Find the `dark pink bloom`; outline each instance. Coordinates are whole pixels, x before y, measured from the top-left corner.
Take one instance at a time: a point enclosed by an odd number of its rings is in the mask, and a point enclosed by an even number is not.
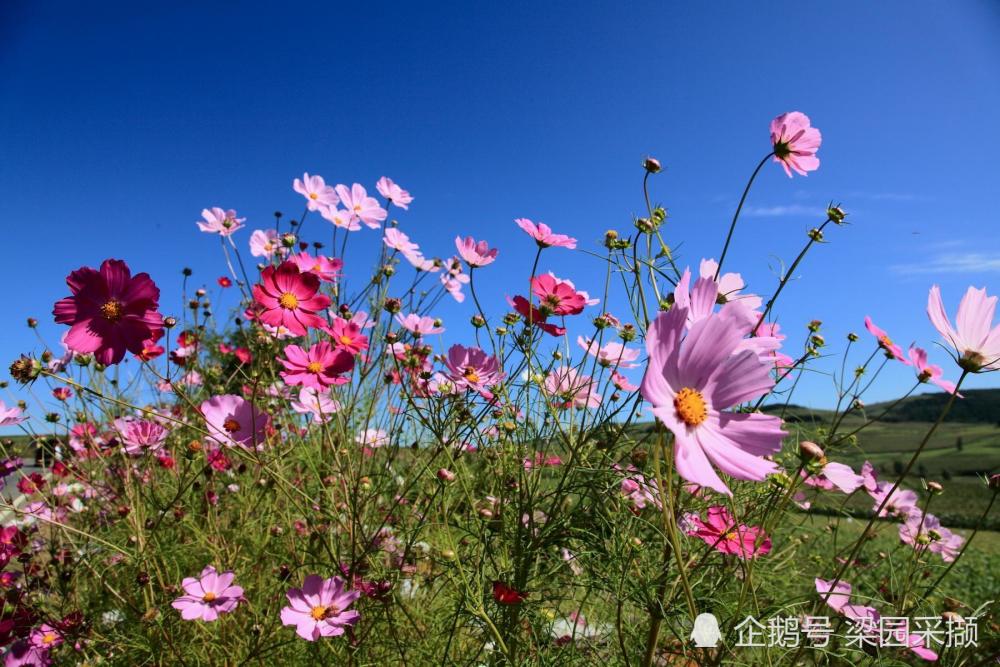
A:
[[[448,377],[458,387],[476,391],[489,399],[492,395],[488,388],[493,386],[500,382],[506,375],[501,372],[498,359],[477,347],[465,347],[461,345],[454,345],[449,349],[445,364],[449,371]]]
[[[227,447],[261,448],[265,440],[265,429],[269,422],[269,417],[255,408],[252,403],[236,395],[229,394],[212,397],[201,403],[200,410],[206,422],[212,440]]]
[[[338,278],[343,267],[343,262],[338,258],[331,258],[321,255],[313,256],[304,251],[289,258],[298,268],[300,272],[315,274],[322,282],[334,282]]]
[[[455,242],[459,255],[470,267],[482,267],[492,263],[496,258],[499,251],[495,248],[489,248],[487,241],[481,241],[477,242],[471,236],[464,239],[460,237],[456,237]]]
[[[364,187],[358,183],[354,183],[349,191],[345,185],[340,184],[336,185],[336,191],[340,199],[341,203],[354,220],[359,220],[370,228],[379,228],[381,222],[387,218],[387,211],[380,206],[375,198],[368,196]]]
[[[928,359],[927,352],[919,347],[911,346],[909,349],[909,358],[917,373],[919,381],[923,383],[930,382],[936,385],[944,390],[948,393],[954,393],[956,389],[955,383],[943,379],[943,371],[940,366],[929,364]]]
[[[28,641],[37,648],[49,650],[63,643],[64,639],[62,633],[55,627],[47,623],[45,623],[32,631]]]
[[[326,207],[336,206],[340,201],[333,187],[327,185],[322,177],[317,175],[311,176],[305,172],[301,180],[297,178],[293,180],[293,189],[304,196],[307,201],[307,208],[311,211],[316,211]]]
[[[280,616],[283,624],[295,626],[297,635],[309,641],[314,641],[322,637],[343,635],[347,627],[355,625],[361,616],[356,610],[347,610],[351,604],[360,597],[360,592],[346,590],[344,580],[339,577],[324,579],[316,575],[307,576],[301,589],[295,588],[288,590],[286,595],[289,605],[281,609]]]
[[[774,153],[774,161],[780,163],[788,176],[792,178],[792,171],[804,176],[810,171],[815,171],[819,166],[819,160],[816,155],[822,140],[820,130],[811,127],[810,119],[805,114],[796,111],[782,114],[771,121],[770,132]]]
[[[569,249],[576,249],[577,239],[561,234],[556,234],[544,223],[539,222],[537,224],[526,218],[515,219],[515,223],[526,233],[533,238],[540,247],[563,247]]]
[[[229,236],[243,227],[244,218],[238,218],[235,210],[227,210],[217,207],[213,207],[210,209],[205,209],[201,212],[205,222],[198,221],[197,224],[201,231],[208,233],[217,233],[224,237]]]
[[[707,519],[703,520],[696,516],[690,518],[694,528],[692,535],[701,539],[713,548],[725,554],[734,555],[742,559],[752,559],[771,552],[771,540],[760,527],[752,527],[736,523],[724,506],[714,506],[707,509]]]
[[[408,191],[403,189],[387,177],[382,176],[376,184],[376,188],[381,195],[393,204],[403,209],[408,209],[408,204],[412,202],[413,198]]]
[[[530,304],[528,300],[522,296],[518,295],[507,300],[513,308],[523,317],[526,324],[530,324],[538,327],[553,336],[563,336],[566,332],[565,328],[547,322],[547,315],[543,314],[539,309]]]
[[[562,316],[579,314],[587,304],[587,297],[585,293],[577,292],[574,286],[568,281],[561,280],[550,274],[545,274],[532,278],[531,283],[532,291],[539,303],[538,309],[544,314]]]
[[[323,329],[329,335],[334,345],[338,349],[347,351],[354,355],[364,352],[369,346],[369,340],[367,336],[363,335],[361,326],[353,320],[345,320],[336,316],[329,327]]]
[[[181,617],[185,620],[215,621],[220,614],[230,612],[236,609],[243,597],[243,589],[239,586],[233,585],[234,573],[230,571],[219,573],[211,566],[206,566],[198,578],[188,577],[181,582],[186,594],[172,601],[171,606],[181,612]]]
[[[305,350],[297,345],[287,345],[284,350],[285,358],[277,358],[286,370],[280,373],[287,385],[294,386],[299,385],[319,390],[323,390],[331,386],[345,384],[351,380],[345,374],[352,372],[354,365],[354,355],[345,350],[332,347],[329,342],[323,341]]]
[[[277,267],[269,266],[262,271],[261,282],[253,286],[254,300],[263,308],[258,317],[263,323],[276,327],[284,327],[294,335],[305,335],[308,327],[320,328],[326,324],[324,320],[315,314],[331,305],[329,297],[318,293],[320,281],[313,273],[300,273],[296,264],[290,261],[286,261]]]
[[[99,364],[110,365],[119,363],[127,350],[138,355],[144,351],[147,341],[158,339],[163,333],[163,319],[158,309],[159,290],[146,272],[132,276],[127,264],[120,260],[108,259],[103,262],[99,271],[89,267],[83,267],[70,273],[66,281],[73,295],[56,302],[53,312],[57,323],[71,325],[64,342],[71,351],[84,354],[93,353]]]
[[[865,321],[865,328],[876,338],[879,345],[889,357],[898,360],[907,365],[911,365],[911,362],[904,357],[902,348],[889,337],[886,331],[874,324],[870,316],[866,316]]]

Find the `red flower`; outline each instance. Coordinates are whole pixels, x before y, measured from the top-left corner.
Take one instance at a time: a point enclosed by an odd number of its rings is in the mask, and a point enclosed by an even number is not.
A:
[[[329,307],[331,300],[326,296],[318,293],[320,281],[313,273],[301,273],[293,262],[285,261],[276,269],[272,265],[264,269],[261,282],[253,286],[253,294],[256,302],[262,309],[259,315],[260,321],[275,327],[284,326],[291,334],[299,336],[305,335],[308,327],[319,328],[327,323],[315,313]]]
[[[70,273],[66,281],[73,294],[56,302],[53,311],[56,323],[71,325],[65,341],[68,348],[75,352],[85,354],[93,353],[97,361],[105,366],[119,363],[127,350],[137,355],[142,352],[148,340],[158,338],[163,332],[163,319],[158,309],[159,290],[146,272],[133,275],[126,263],[120,260],[108,259],[102,263],[100,270],[84,267]]]
[[[231,287],[232,283],[231,279],[225,276],[220,276],[217,281],[220,287],[225,288]]]
[[[492,585],[493,591],[493,596],[496,602],[502,605],[515,605],[521,603],[528,597],[528,593],[523,593],[516,590],[499,581],[494,581]]]

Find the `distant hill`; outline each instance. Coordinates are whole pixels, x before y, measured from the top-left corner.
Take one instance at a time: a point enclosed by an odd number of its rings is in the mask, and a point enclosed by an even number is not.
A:
[[[962,392],[964,397],[955,401],[945,420],[946,422],[965,423],[1000,424],[1000,389],[976,389]],[[949,399],[949,395],[943,392],[935,392],[908,397],[895,406],[890,413],[883,418],[883,422],[932,422],[936,420]],[[792,422],[829,422],[834,414],[832,410],[814,409],[792,404],[785,409],[785,420]],[[887,401],[868,405],[865,410],[868,416],[879,415],[894,402]],[[783,405],[770,405],[762,407],[763,411],[772,414],[782,413]]]

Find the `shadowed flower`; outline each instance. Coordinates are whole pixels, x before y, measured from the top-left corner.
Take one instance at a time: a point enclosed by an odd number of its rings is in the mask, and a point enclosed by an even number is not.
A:
[[[231,209],[227,210],[217,207],[213,207],[210,209],[205,209],[201,212],[205,222],[199,221],[196,223],[202,232],[211,233],[217,233],[224,237],[229,236],[243,227],[244,218],[237,218],[236,211]]]
[[[552,370],[546,375],[543,386],[544,392],[551,397],[559,399],[558,407],[565,408],[594,408],[600,405],[602,399],[591,377],[579,373],[575,367],[563,366]]]
[[[964,539],[943,526],[935,515],[923,512],[916,508],[911,508],[905,520],[899,527],[899,534],[901,541],[919,551],[925,549],[933,553],[940,554],[944,562],[953,562],[961,549]]]
[[[408,210],[408,205],[414,200],[409,192],[403,189],[387,177],[382,176],[376,184],[376,188],[380,194],[394,205],[404,210]]]
[[[844,493],[851,494],[864,484],[864,480],[861,475],[856,474],[848,465],[836,462],[826,462],[824,457],[821,465],[817,465],[815,469],[811,466],[801,471],[801,475],[807,485],[826,490],[838,489]]]
[[[305,386],[300,389],[297,401],[291,401],[291,407],[298,414],[311,414],[313,423],[324,423],[329,421],[334,413],[338,412],[342,408],[341,404],[330,396],[328,392]]]
[[[364,187],[358,183],[354,183],[349,191],[345,185],[340,184],[336,185],[336,191],[345,209],[352,215],[354,220],[359,220],[370,228],[379,228],[381,222],[387,218],[387,211],[380,206],[375,198],[368,196]]]
[[[230,571],[219,573],[211,566],[206,566],[198,578],[188,577],[181,582],[186,594],[172,601],[171,606],[181,612],[181,617],[185,620],[215,621],[220,614],[232,612],[243,598],[243,588],[233,585],[234,573]]]
[[[380,429],[365,429],[358,433],[355,440],[360,446],[367,447],[376,448],[385,446],[389,444],[389,437],[385,431]]]
[[[760,527],[752,527],[736,523],[726,508],[722,506],[714,506],[707,509],[707,519],[696,516],[690,518],[693,528],[691,535],[700,539],[713,548],[725,554],[734,555],[742,559],[753,559],[771,552],[771,540]]]
[[[23,410],[19,407],[9,407],[0,399],[0,426],[13,426],[21,423],[27,420],[27,417],[22,416]]]
[[[282,326],[295,335],[305,335],[308,327],[322,327],[327,323],[315,313],[330,306],[330,298],[318,293],[320,281],[313,273],[300,273],[296,264],[290,261],[286,261],[276,268],[270,265],[262,271],[261,282],[253,286],[253,295],[256,302],[263,308],[259,315],[261,322],[276,327]]]
[[[492,584],[493,598],[499,605],[510,606],[519,604],[525,600],[529,594],[525,592],[521,592],[499,581],[494,581]]]
[[[810,120],[805,114],[796,111],[782,114],[771,121],[770,132],[774,155],[774,162],[780,163],[788,176],[792,178],[792,170],[805,177],[808,172],[818,169],[820,162],[816,155],[822,140],[820,130],[811,127]]]
[[[343,634],[348,626],[355,625],[360,618],[359,612],[347,608],[361,596],[358,591],[345,590],[345,581],[339,577],[324,579],[316,575],[310,575],[305,578],[302,588],[293,588],[287,591],[286,595],[289,605],[281,609],[280,616],[283,625],[296,626],[296,633],[305,640],[314,641],[322,637],[338,636]]]
[[[526,233],[534,239],[539,246],[543,248],[552,247],[563,247],[569,249],[575,249],[577,244],[577,240],[566,235],[553,233],[551,229],[544,223],[539,222],[537,224],[526,218],[515,219],[515,223]]]
[[[780,418],[759,413],[735,413],[722,411],[766,394],[774,384],[768,369],[751,349],[735,353],[743,338],[744,326],[731,315],[727,304],[723,311],[696,322],[682,340],[688,314],[686,309],[676,306],[668,312],[660,314],[647,333],[648,366],[641,385],[642,396],[653,405],[652,412],[675,435],[675,464],[681,478],[732,496],[732,492],[715,471],[712,464],[736,479],[761,481],[769,474],[777,472],[777,465],[763,457],[778,452],[785,434]]]
[[[464,239],[460,237],[456,237],[455,244],[460,257],[471,267],[482,267],[492,263],[496,258],[499,251],[495,248],[491,249],[486,241],[482,241],[476,242],[471,236]]]
[[[269,417],[255,408],[252,403],[237,395],[227,394],[212,397],[201,403],[199,408],[206,422],[210,434],[209,438],[222,445],[228,447],[261,448],[265,440],[265,429],[269,422]]]
[[[163,333],[163,318],[157,310],[160,291],[146,272],[132,275],[127,264],[122,260],[106,259],[98,270],[86,266],[70,273],[66,281],[73,295],[56,302],[53,311],[56,323],[71,325],[65,339],[66,346],[75,353],[86,354],[93,353],[96,360],[105,366],[119,363],[127,351],[137,355],[143,353],[147,341],[158,339]]]
[[[44,623],[32,632],[29,638],[29,642],[37,648],[44,649],[51,649],[63,643],[64,639],[61,632],[55,627],[47,623]]]
[[[328,207],[336,206],[340,201],[333,187],[327,185],[321,176],[304,173],[301,180],[297,178],[293,180],[293,189],[306,198],[308,211],[316,211]]]
[[[977,289],[970,286],[960,302],[956,318],[956,326],[953,327],[944,309],[939,286],[933,285],[929,293],[928,304],[928,314],[932,323],[951,346],[955,348],[959,356],[958,364],[965,370],[976,372],[983,370],[1000,370],[1000,323],[991,329],[998,297],[994,296],[987,296],[985,288]]]
[[[344,375],[354,370],[354,355],[346,350],[334,348],[325,340],[305,350],[297,345],[287,345],[284,350],[285,358],[277,359],[287,369],[279,373],[287,385],[309,387],[319,390],[323,390],[331,386],[349,383],[350,378]]]

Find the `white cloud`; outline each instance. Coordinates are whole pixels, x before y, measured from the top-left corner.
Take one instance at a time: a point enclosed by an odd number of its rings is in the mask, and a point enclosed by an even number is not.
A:
[[[934,257],[929,257],[927,261],[918,263],[897,264],[890,266],[890,270],[897,274],[906,275],[934,273],[985,273],[1000,272],[1000,252],[989,253],[969,252],[962,253],[947,253]]]
[[[811,215],[819,217],[825,216],[826,210],[825,205],[815,207],[798,204],[790,205],[764,206],[745,206],[743,210],[743,214],[749,217],[773,217],[796,216],[806,216]]]

